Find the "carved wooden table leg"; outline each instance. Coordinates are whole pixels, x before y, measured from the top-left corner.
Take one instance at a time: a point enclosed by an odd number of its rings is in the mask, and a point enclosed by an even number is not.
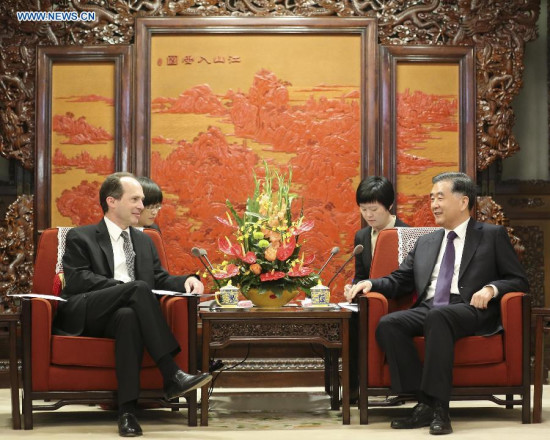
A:
[[[532,310],[532,315],[535,319],[535,337],[534,382],[533,411],[533,423],[541,423],[542,401],[543,378],[544,364],[544,341],[545,323],[550,321],[550,309],[537,308]]]
[[[10,381],[11,395],[12,417],[12,428],[17,430],[21,429],[20,404],[19,395],[19,381],[17,361],[17,325],[20,315],[18,314],[0,314],[0,322],[3,323],[8,324],[9,334],[9,359]]]

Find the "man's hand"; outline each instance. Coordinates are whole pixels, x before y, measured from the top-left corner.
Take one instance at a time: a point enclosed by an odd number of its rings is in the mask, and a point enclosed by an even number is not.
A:
[[[470,305],[480,309],[486,309],[489,302],[494,296],[494,288],[490,286],[486,286],[472,295]]]
[[[196,278],[192,276],[191,276],[186,279],[185,284],[185,291],[188,293],[202,294],[204,291],[204,286],[202,282]]]
[[[369,280],[365,280],[353,285],[346,285],[344,289],[344,294],[347,301],[351,303],[352,301],[358,293],[367,293],[372,289],[372,284]]]

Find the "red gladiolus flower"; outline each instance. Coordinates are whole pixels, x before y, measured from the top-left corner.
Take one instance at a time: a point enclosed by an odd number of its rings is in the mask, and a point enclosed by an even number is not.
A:
[[[256,256],[253,251],[249,251],[243,256],[239,255],[239,257],[242,261],[247,263],[250,264],[256,263]]]
[[[292,277],[301,277],[306,276],[312,273],[313,272],[313,268],[301,266],[300,267],[294,268],[286,274],[289,276]]]
[[[280,246],[277,250],[277,258],[281,261],[286,261],[293,253],[295,249],[296,245],[296,240],[294,236],[292,236],[288,241]]]
[[[227,237],[222,238],[218,239],[218,246],[220,250],[221,251],[225,254],[231,256],[241,257],[242,255],[241,247],[238,244],[232,245],[230,241]]]
[[[268,281],[272,281],[283,278],[286,274],[284,272],[276,271],[272,271],[267,273],[262,273],[260,276],[260,280],[263,282]]]
[[[237,224],[230,223],[227,219],[217,216],[214,217],[221,223],[225,225],[234,229],[238,229],[238,228]]]
[[[303,221],[300,226],[299,226],[295,228],[291,231],[292,235],[299,235],[303,233],[311,230],[314,226],[314,222],[313,220],[309,220],[307,221]]]
[[[230,264],[226,267],[226,271],[222,272],[215,272],[213,276],[217,279],[223,279],[230,278],[238,274],[239,270],[237,266],[233,264]]]

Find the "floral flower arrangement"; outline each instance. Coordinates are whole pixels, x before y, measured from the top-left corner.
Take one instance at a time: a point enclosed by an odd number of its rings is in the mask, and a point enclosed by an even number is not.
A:
[[[257,289],[260,294],[268,294],[280,297],[284,291],[304,291],[308,296],[310,288],[318,284],[319,277],[310,266],[315,256],[307,256],[301,250],[300,236],[314,227],[314,222],[305,220],[302,209],[297,219],[292,220],[291,205],[296,196],[290,192],[292,174],[290,169],[287,179],[276,171],[271,172],[265,163],[265,179],[259,180],[254,176],[255,187],[253,196],[247,199],[245,211],[242,215],[238,214],[229,200],[225,202],[229,210],[226,214],[226,218],[216,217],[220,222],[235,230],[232,238],[226,236],[218,240],[218,248],[225,256],[226,260],[214,267],[213,274],[222,286],[229,284],[238,286],[243,295],[248,298],[248,292],[252,289]],[[278,188],[274,188],[275,180]]]

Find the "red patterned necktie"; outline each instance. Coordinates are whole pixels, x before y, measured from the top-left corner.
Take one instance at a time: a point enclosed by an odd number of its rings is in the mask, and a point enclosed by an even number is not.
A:
[[[455,257],[454,239],[458,236],[454,231],[450,231],[447,235],[447,243],[441,263],[435,291],[433,303],[435,307],[449,304],[451,283],[454,271]]]

